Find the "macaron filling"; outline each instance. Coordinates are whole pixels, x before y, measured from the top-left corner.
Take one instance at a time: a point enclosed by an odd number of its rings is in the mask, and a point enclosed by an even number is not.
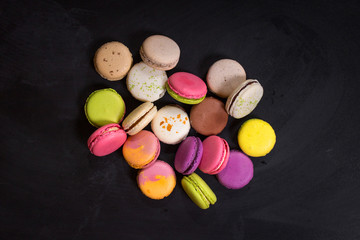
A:
[[[228,154],[228,143],[223,139],[222,139],[224,143],[225,146],[224,147],[223,156],[222,154],[222,159],[217,167],[208,174],[216,174],[218,170],[222,167],[226,158]]]
[[[259,82],[256,80],[252,80],[254,81],[250,81],[246,84],[236,93],[232,99],[232,100],[229,106],[228,111],[230,111],[230,110],[235,102],[236,102],[236,100],[239,95],[245,88],[254,83],[255,83]]]
[[[151,108],[143,115],[130,126],[128,128],[124,129],[126,131],[124,132],[129,132],[144,119],[147,114],[155,108],[157,107],[155,106],[154,106]]]
[[[92,151],[93,147],[96,143],[98,141],[103,137],[111,133],[111,132],[115,132],[119,130],[120,130],[120,128],[116,126],[110,126],[108,127],[97,136],[93,139],[92,140],[88,145],[91,151]]]

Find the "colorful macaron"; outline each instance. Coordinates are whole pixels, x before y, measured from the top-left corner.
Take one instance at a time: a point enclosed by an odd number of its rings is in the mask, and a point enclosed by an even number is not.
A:
[[[132,111],[127,117],[123,120],[122,125],[127,134],[131,135],[135,135],[136,134],[146,127],[151,121],[153,119],[157,112],[157,108],[153,103],[149,102],[145,102]]]
[[[215,98],[211,97],[206,97],[200,104],[195,105],[191,108],[190,117],[190,121],[191,125],[195,130],[197,132],[205,136],[216,135],[223,131],[226,126],[228,119],[228,115],[225,109],[223,102]]]
[[[274,129],[272,128],[270,124],[260,119],[250,119],[243,123],[239,130],[238,135],[238,142],[240,147],[244,153],[250,156],[255,157],[259,157],[264,156],[270,152],[273,148],[276,142],[276,137]]]
[[[170,76],[166,85],[167,92],[176,100],[183,103],[188,104],[197,104],[204,100],[207,93],[207,88],[205,82],[201,79],[195,75],[190,73],[184,72],[177,72]]]
[[[152,130],[157,137],[158,137],[161,142],[168,144],[177,144],[186,138],[190,130],[190,123],[188,115],[180,106],[176,105],[167,105],[160,109],[152,120],[151,125]]]
[[[210,67],[206,78],[209,89],[218,96],[223,98],[227,98],[238,86],[246,80],[246,74],[244,69],[237,61],[230,59],[222,59],[217,61]]]
[[[229,155],[230,151],[229,146],[226,140],[214,135],[206,138],[203,142],[203,153],[199,168],[204,173],[213,175],[217,174],[223,170],[225,168],[229,158]]]
[[[166,91],[166,87],[165,87],[167,79],[168,79],[165,71],[156,69],[151,67],[147,65],[143,62],[141,62],[134,65],[129,72],[126,80],[127,88],[130,92],[134,98],[140,101],[147,102],[145,101],[153,102],[163,97]]]
[[[169,70],[175,67],[179,61],[180,55],[180,49],[176,42],[168,37],[161,35],[153,35],[147,38],[146,38],[142,45],[140,49],[140,55],[143,61],[149,66],[153,68],[165,71]]]
[[[230,95],[227,100],[225,108],[229,115],[237,119],[244,117],[251,113],[255,108],[261,99],[263,95],[263,88],[260,83],[256,80],[252,79],[248,79],[237,87]]]
[[[149,166],[155,162],[158,157],[160,153],[160,145],[159,141],[156,137],[151,131],[143,130],[138,133],[134,135],[129,137],[124,144],[122,149],[124,158],[131,167],[138,169],[144,168]]]
[[[169,196],[172,192],[176,185],[176,178],[175,173],[172,167],[167,163],[158,159],[154,164],[146,168],[139,171],[137,178],[137,182],[139,187],[143,194],[152,199],[158,200]]]
[[[174,162],[175,168],[178,172],[184,175],[188,175],[194,172],[197,168],[200,163],[202,157],[203,151],[202,142],[200,138],[193,136],[189,136],[182,142],[181,143],[176,153]]]
[[[123,118],[125,114],[125,104],[122,98],[115,90],[110,88],[103,89],[97,90],[90,94],[86,101],[84,108],[86,116],[90,124],[96,127],[100,127],[112,123],[119,123]]]
[[[109,154],[112,153],[117,150],[123,145],[127,138],[127,136],[124,130],[117,124],[109,124],[97,129],[89,138],[87,142],[88,147],[91,153],[97,156],[104,156]]]
[[[253,177],[254,171],[253,164],[249,157],[237,150],[231,150],[228,162],[225,168],[218,174],[217,173],[217,178],[221,184],[227,188],[232,189],[239,189],[245,186],[250,182]]]
[[[181,181],[181,184],[184,190],[190,198],[196,205],[202,209],[207,209],[212,205],[216,203],[217,199],[217,198],[215,194],[204,180],[198,175],[196,173],[192,173],[192,174],[183,177]]]
[[[97,72],[104,78],[111,81],[114,81],[123,79],[129,71],[133,61],[132,55],[128,48],[123,44],[117,41],[113,41],[103,44],[96,52],[94,58],[94,65]]]

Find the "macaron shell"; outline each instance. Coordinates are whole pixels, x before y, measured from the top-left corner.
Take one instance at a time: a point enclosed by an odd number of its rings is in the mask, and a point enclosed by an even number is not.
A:
[[[226,141],[223,139],[217,136],[208,136],[203,142],[203,155],[201,161],[199,165],[199,169],[204,173],[213,175],[219,173],[223,169],[224,169],[228,161],[229,155],[229,147]]]
[[[223,98],[227,98],[234,90],[236,88],[242,83],[246,80],[246,74],[244,69],[237,61],[230,59],[222,59],[217,61],[210,67],[206,78],[209,89],[218,96]]]
[[[189,118],[186,112],[180,107],[176,105],[167,105],[159,110],[154,118],[151,123],[151,127],[154,134],[158,137],[161,142],[168,144],[175,144],[179,143],[186,138],[190,130],[190,123]]]
[[[176,153],[174,163],[175,168],[178,172],[183,174],[186,175],[193,173],[197,168],[200,163],[203,151],[202,143],[199,137],[190,136],[185,139],[180,145]]]
[[[153,102],[163,97],[166,91],[165,85],[168,79],[165,71],[155,69],[146,65],[143,61],[134,65],[129,72],[126,81],[127,87],[133,97],[140,101],[147,102]]]
[[[190,122],[191,126],[195,129],[195,131],[203,135],[207,136],[219,134],[225,128],[228,121],[228,115],[225,109],[224,103],[216,98],[210,97],[206,97],[200,104],[195,105],[191,108],[190,117]]]
[[[97,156],[104,156],[109,154],[112,153],[117,150],[123,145],[127,138],[126,134],[118,124],[108,124],[98,129],[89,137],[88,142],[88,146],[92,154],[96,155]]]
[[[229,114],[233,117],[238,119],[246,116],[254,110],[261,99],[263,95],[263,88],[257,80],[247,80],[236,89],[229,97],[226,103],[226,109]],[[246,85],[250,83],[250,85]]]
[[[155,105],[153,103],[149,102],[145,102],[132,111],[124,120],[122,123],[122,125],[126,132],[130,135],[134,135],[141,131],[143,129],[149,124],[156,114],[157,113],[157,109]]]
[[[210,204],[215,204],[217,200],[216,196],[209,186],[206,183],[202,178],[195,173],[192,173],[192,174],[188,176],[184,176],[181,181],[181,184],[184,190],[190,198],[196,205],[202,209],[206,209],[209,208]]]
[[[274,130],[270,124],[260,119],[250,119],[243,123],[239,130],[238,135],[238,141],[239,145],[243,152],[250,156],[255,157],[259,157],[264,156],[270,152],[273,148],[276,142],[276,135]]]
[[[196,99],[197,99],[201,98],[205,96],[207,92],[207,87],[204,81],[200,78],[193,74],[185,72],[178,72],[171,75],[168,80],[168,84],[171,89],[178,95],[185,98]]]
[[[235,150],[231,150],[228,162],[226,166],[217,176],[220,183],[227,188],[232,189],[239,189],[245,186],[250,182],[253,177],[254,171],[253,164],[249,157],[239,151]]]
[[[176,178],[175,173],[171,166],[167,163],[158,159],[154,164],[140,171],[137,178],[138,185],[143,194],[152,199],[162,199],[165,197],[169,196],[172,192],[176,185]]]
[[[145,167],[153,161],[155,161],[159,155],[160,151],[160,145],[159,141],[153,133],[149,131],[143,130],[138,133],[134,135],[129,137],[123,146],[123,155],[128,164],[132,167],[137,169]]]
[[[128,72],[132,64],[133,60],[132,55],[128,48],[123,44],[116,41],[106,43],[99,48],[96,52],[94,58],[94,65],[97,72],[104,78],[111,81],[122,80]]]
[[[179,61],[180,55],[180,49],[176,42],[170,38],[162,35],[153,35],[145,39],[140,49],[140,55],[142,59],[145,63],[151,67],[161,70],[166,71],[171,69],[175,67]]]
[[[198,104],[204,100],[205,98],[205,96],[201,98],[197,99],[194,99],[182,97],[177,94],[169,87],[168,82],[166,85],[166,89],[170,96],[176,100],[180,102],[185,104],[194,105]]]
[[[100,127],[112,123],[119,123],[125,115],[125,104],[121,96],[113,89],[109,88],[97,90],[90,94],[86,101],[84,108],[86,116],[90,124],[96,127]]]

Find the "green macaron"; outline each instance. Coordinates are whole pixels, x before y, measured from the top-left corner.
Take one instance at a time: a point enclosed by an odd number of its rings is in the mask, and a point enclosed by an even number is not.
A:
[[[86,101],[84,108],[86,116],[90,124],[96,127],[100,127],[112,123],[119,123],[123,118],[125,114],[125,104],[122,98],[115,90],[110,88],[103,89],[97,90],[90,94]]]
[[[213,206],[217,200],[216,196],[209,186],[206,183],[202,178],[195,173],[183,177],[181,181],[181,184],[183,188],[192,201],[199,207],[202,209],[207,209],[212,204]]]

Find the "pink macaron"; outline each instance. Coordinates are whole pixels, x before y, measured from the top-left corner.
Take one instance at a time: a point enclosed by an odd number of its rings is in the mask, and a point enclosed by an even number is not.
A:
[[[178,72],[173,74],[169,77],[166,85],[167,91],[170,95],[172,97],[176,100],[183,103],[188,104],[197,104],[204,100],[207,93],[207,87],[204,81],[200,78],[193,74],[185,72]]]
[[[101,127],[94,132],[89,138],[87,143],[89,149],[91,153],[97,156],[104,156],[109,154],[112,153],[117,150],[123,145],[127,138],[127,136],[125,132],[121,127],[119,124],[108,124],[102,127]]]
[[[220,183],[227,188],[232,189],[239,189],[247,185],[251,180],[253,178],[254,170],[253,164],[249,157],[243,153],[237,150],[231,150],[228,162],[226,166],[217,176]]]
[[[230,151],[229,146],[225,139],[219,137],[214,135],[207,137],[203,142],[203,153],[199,168],[201,171],[207,174],[211,174],[212,175],[220,173],[226,166],[229,158],[229,155]]]

